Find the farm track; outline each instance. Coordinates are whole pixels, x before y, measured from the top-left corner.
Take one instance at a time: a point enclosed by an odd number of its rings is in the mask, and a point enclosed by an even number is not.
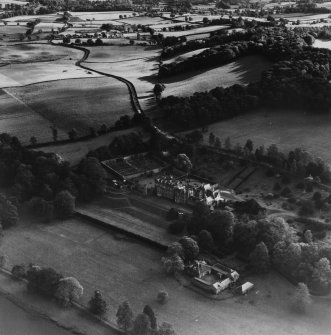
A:
[[[113,75],[100,71],[95,70],[81,64],[84,62],[88,59],[90,52],[89,50],[82,47],[72,46],[66,46],[66,47],[75,49],[83,51],[84,53],[83,57],[75,63],[75,65],[82,68],[83,69],[103,75],[107,77],[114,78],[124,83],[128,88],[130,94],[130,98],[132,106],[136,114],[143,115],[144,115],[144,113],[140,105],[135,87],[130,81],[124,78],[119,76]]]

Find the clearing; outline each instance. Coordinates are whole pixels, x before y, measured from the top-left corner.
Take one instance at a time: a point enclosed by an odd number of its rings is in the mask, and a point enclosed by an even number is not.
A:
[[[236,84],[244,85],[259,80],[262,72],[270,67],[272,63],[262,56],[246,56],[232,63],[205,71],[203,70],[191,71],[182,75],[178,75],[163,79],[162,81],[166,86],[166,87],[162,95],[164,97],[172,95],[179,96],[190,96],[195,92],[201,92],[210,90],[218,86],[227,87]]]
[[[95,289],[100,289],[110,305],[108,315],[114,321],[118,305],[125,300],[129,300],[136,314],[142,310],[145,304],[150,304],[157,314],[159,322],[166,321],[172,323],[180,335],[215,335],[221,329],[226,335],[239,335],[244,333],[248,335],[265,334],[287,335],[292,334],[309,335],[314,334],[327,335],[331,326],[329,315],[328,302],[316,299],[309,312],[304,317],[292,314],[289,310],[289,301],[294,288],[284,279],[276,273],[246,279],[255,283],[257,291],[248,296],[221,301],[211,300],[180,285],[173,277],[165,275],[160,263],[161,253],[157,250],[122,235],[106,231],[81,220],[74,219],[63,221],[58,221],[47,224],[30,223],[26,220],[16,227],[6,231],[1,250],[8,257],[8,269],[15,264],[27,264],[31,262],[45,266],[53,267],[67,276],[75,276],[82,284],[85,292],[82,301],[85,305]],[[170,297],[168,304],[160,305],[155,302],[156,294],[161,289],[165,289]]]

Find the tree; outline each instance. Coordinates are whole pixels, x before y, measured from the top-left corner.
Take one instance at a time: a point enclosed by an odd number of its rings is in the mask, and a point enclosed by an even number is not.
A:
[[[201,230],[199,234],[199,244],[200,248],[210,252],[211,251],[213,250],[214,246],[214,240],[211,234],[208,230]]]
[[[212,234],[213,237],[216,244],[221,245],[230,245],[233,240],[234,220],[234,216],[232,212],[225,210],[220,210],[214,212],[211,217],[208,229]]]
[[[0,203],[0,224],[1,224],[3,228],[8,228],[17,224],[19,219],[18,211],[16,206],[10,201],[8,199],[4,198]]]
[[[331,281],[331,271],[330,262],[326,257],[322,258],[317,262],[315,264],[312,276],[313,280],[313,282],[317,287],[318,288],[323,290],[328,288],[329,285]]]
[[[185,259],[189,261],[193,260],[197,258],[199,254],[199,248],[197,242],[191,238],[187,236],[185,236],[179,240],[179,242],[183,247],[184,251]]]
[[[108,308],[107,302],[103,299],[101,292],[98,290],[97,289],[94,293],[94,296],[90,299],[89,304],[89,309],[92,313],[96,315],[101,316],[105,314]]]
[[[14,265],[11,271],[12,274],[16,277],[20,278],[24,278],[26,277],[26,273],[25,266],[23,265]]]
[[[215,143],[215,136],[213,132],[212,131],[209,135],[209,145],[213,146]]]
[[[174,242],[170,244],[169,243],[167,250],[167,255],[171,256],[176,255],[177,255],[183,259],[184,259],[184,250],[182,245],[178,242]]]
[[[58,273],[52,268],[42,268],[31,264],[27,272],[28,288],[29,289],[42,295],[51,298],[53,298],[58,287],[59,283],[62,278],[62,275]]]
[[[134,45],[135,43],[136,42],[132,39],[130,39],[129,43],[130,45]]]
[[[76,278],[72,277],[68,277],[60,280],[55,294],[55,298],[59,301],[60,304],[64,306],[68,306],[70,304],[75,301],[78,301],[83,294],[83,288],[82,286]]]
[[[232,148],[230,137],[227,137],[225,140],[224,145],[226,150],[231,150],[231,146]]]
[[[131,330],[133,323],[133,312],[127,300],[120,305],[116,314],[117,319],[117,323],[120,328],[120,329],[124,330],[125,334],[130,328]]]
[[[184,263],[182,258],[176,254],[173,255],[169,257],[162,257],[161,260],[165,269],[166,272],[170,274],[174,274],[176,273],[184,270]]]
[[[60,191],[56,196],[54,200],[54,208],[56,216],[61,219],[65,219],[69,217],[74,213],[75,207],[75,198],[67,191]]]
[[[53,139],[54,142],[57,142],[58,136],[58,132],[57,128],[56,128],[53,126],[51,127]]]
[[[256,247],[252,253],[250,255],[250,263],[254,271],[258,273],[265,273],[269,271],[270,267],[270,259],[268,250],[266,246],[263,242],[260,242],[260,243],[256,245]]]
[[[152,309],[149,305],[146,305],[143,310],[143,313],[147,315],[149,317],[150,323],[152,329],[155,330],[157,329],[157,322],[154,311]]]
[[[302,313],[306,312],[306,311],[308,307],[311,303],[311,299],[309,291],[307,285],[303,283],[299,283],[297,287],[296,288],[292,303],[292,308],[297,312]]]
[[[30,139],[30,143],[33,147],[34,146],[37,144],[37,138],[34,136],[33,135]]]
[[[165,85],[161,83],[157,83],[157,85],[156,83],[153,89],[154,94],[157,100],[160,100],[162,93],[165,89]]]
[[[74,141],[77,137],[78,134],[75,128],[72,128],[68,133],[69,139],[72,141]]]
[[[253,151],[253,144],[252,140],[248,139],[245,145],[245,149],[246,147],[250,153]]]
[[[216,147],[214,148],[221,149],[222,145],[219,137],[216,137],[214,145]]]
[[[144,313],[140,313],[142,314],[138,314],[133,323],[133,334],[136,335],[148,335],[151,327],[149,317]]]
[[[163,322],[159,328],[158,333],[157,331],[157,335],[176,335],[176,333],[171,324],[164,322]]]

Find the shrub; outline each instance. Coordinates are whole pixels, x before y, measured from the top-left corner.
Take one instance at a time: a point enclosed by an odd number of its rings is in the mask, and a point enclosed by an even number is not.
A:
[[[168,228],[168,232],[171,234],[175,234],[174,235],[182,233],[184,230],[186,225],[185,221],[181,220],[178,220],[174,222],[170,224],[169,224]]]
[[[11,271],[11,273],[15,276],[19,278],[25,278],[26,276],[26,270],[24,265],[14,265]]]
[[[133,312],[130,305],[128,301],[125,301],[120,305],[116,314],[117,322],[118,327],[123,330],[126,334],[127,330],[131,328],[133,324]]]
[[[157,295],[157,302],[159,302],[161,304],[166,304],[168,301],[169,297],[168,293],[164,290],[160,290]]]

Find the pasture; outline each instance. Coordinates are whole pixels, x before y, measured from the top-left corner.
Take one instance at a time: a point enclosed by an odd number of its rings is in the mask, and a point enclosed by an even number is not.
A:
[[[160,17],[155,17],[139,16],[135,16],[137,17],[132,17],[125,19],[119,19],[118,21],[125,24],[136,25],[140,24],[143,25],[150,26],[156,24],[168,23],[169,21],[164,19]]]
[[[188,30],[180,31],[162,32],[162,35],[165,37],[177,37],[191,35],[199,35],[208,34],[208,36],[209,36],[211,32],[226,29],[229,27],[226,25],[217,25],[213,26],[209,26],[196,28]],[[204,38],[206,37],[202,37],[200,38]]]
[[[133,16],[133,12],[131,11],[111,11],[109,12],[73,12],[72,15],[73,18],[78,18],[84,21],[98,21],[103,20],[101,21],[110,20],[115,20],[120,18],[120,15],[129,17]]]
[[[5,90],[0,89],[0,133],[5,132],[9,133],[14,136],[17,136],[23,144],[29,144],[29,140],[31,136],[35,136],[39,143],[52,141],[52,133],[50,129],[53,123],[37,113],[24,103]],[[68,138],[67,136],[63,131],[59,130],[58,135],[59,140]]]
[[[229,136],[233,144],[238,143],[242,145],[246,144],[247,139],[251,139],[256,147],[262,145],[266,147],[272,144],[276,144],[280,150],[287,152],[301,146],[307,150],[312,154],[318,157],[321,157],[331,164],[331,157],[329,140],[329,136],[331,128],[331,115],[327,114],[314,114],[307,112],[299,111],[273,110],[261,110],[255,112],[249,113],[224,121],[209,125],[209,132],[213,132],[217,136],[224,142],[225,138]],[[206,135],[205,141],[209,141]]]
[[[208,70],[191,71],[181,75],[172,76],[168,78],[164,78],[162,81],[166,86],[166,87],[162,95],[165,97],[170,95],[181,96],[189,96],[196,92],[201,92],[208,91],[218,86],[227,87],[236,84],[240,84],[244,85],[259,80],[262,72],[270,67],[272,63],[261,56],[246,56],[236,61],[223,66],[218,67]]]
[[[79,136],[89,134],[89,127],[95,127],[97,130],[103,123],[111,127],[121,116],[126,114],[132,116],[133,112],[131,105],[127,87],[121,82],[115,79],[104,77],[99,78],[81,79],[72,79],[33,84],[22,87],[13,87],[5,89],[17,99],[25,104],[36,113],[46,119],[58,128],[67,132],[73,128],[77,130]],[[41,134],[44,130],[43,127],[38,127]]]
[[[123,235],[101,229],[84,221],[73,218],[65,221],[57,221],[47,224],[40,224],[24,220],[22,224],[7,231],[1,248],[8,260],[6,267],[10,268],[15,264],[26,264],[33,263],[54,268],[65,275],[76,277],[84,287],[82,302],[85,306],[95,289],[99,289],[109,304],[108,316],[113,322],[119,304],[128,299],[136,315],[149,303],[156,313],[159,323],[166,321],[174,325],[179,334],[188,335],[216,335],[221,328],[224,334],[233,335],[245,334],[252,335],[268,333],[282,335],[295,335],[328,334],[331,325],[327,303],[317,299],[304,317],[290,313],[289,304],[294,287],[274,271],[267,275],[246,278],[256,284],[256,290],[246,297],[240,297],[224,301],[211,300],[184,287],[172,277],[164,274],[160,260],[162,253]],[[161,288],[169,292],[169,302],[165,305],[158,305],[155,300],[157,293]],[[118,216],[111,216],[109,218],[116,221]]]
[[[9,46],[0,46],[0,64],[21,63],[28,63],[37,62],[52,61],[61,59],[72,60],[72,62],[81,58],[83,54],[82,51],[59,46],[55,47],[49,44],[41,43],[37,44],[22,43],[18,44],[13,44]]]
[[[199,49],[195,50],[175,56],[164,61],[163,60],[163,64],[168,64],[174,62],[180,62],[184,61],[193,56],[199,54],[204,51],[208,49],[209,48],[201,48],[203,49]]]
[[[142,108],[147,110],[154,107],[155,102],[153,92],[153,88],[156,81],[155,77],[158,71],[158,64],[159,49],[150,47],[128,46],[113,46],[111,47],[91,48],[91,53],[87,61],[84,65],[92,69],[104,72],[110,74],[122,77],[132,82],[136,89]]]

